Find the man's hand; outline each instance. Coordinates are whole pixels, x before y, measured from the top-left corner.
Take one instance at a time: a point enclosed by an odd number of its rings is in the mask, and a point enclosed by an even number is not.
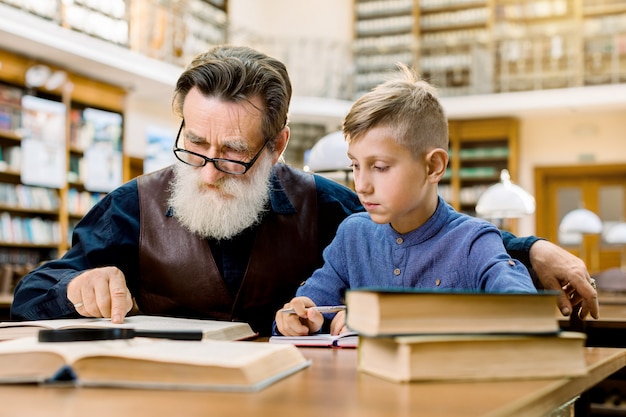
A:
[[[282,335],[289,336],[305,336],[318,331],[322,327],[324,320],[323,315],[318,311],[308,307],[314,307],[315,303],[307,297],[295,297],[288,303],[284,305],[283,309],[293,308],[294,313],[286,313],[280,310],[276,313],[275,319],[278,330]]]
[[[568,316],[573,312],[573,307],[582,302],[579,314],[580,319],[585,319],[589,313],[594,318],[599,318],[599,307],[596,289],[592,285],[590,276],[585,264],[582,260],[559,246],[545,240],[538,240],[530,247],[530,262],[542,285],[546,289],[558,290],[563,291],[558,300],[558,306],[563,316]]]
[[[127,313],[132,309],[133,305],[132,296],[126,285],[125,277],[121,270],[115,267],[103,267],[89,270],[77,276],[68,284],[67,293],[67,298],[74,306],[79,314],[86,317],[110,317],[112,323],[122,323]]]

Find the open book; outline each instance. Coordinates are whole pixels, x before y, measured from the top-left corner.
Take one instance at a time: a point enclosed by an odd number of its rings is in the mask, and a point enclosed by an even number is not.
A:
[[[33,336],[43,329],[93,328],[131,328],[137,330],[172,330],[177,331],[198,330],[203,332],[204,339],[219,340],[241,340],[253,338],[257,335],[247,323],[212,320],[192,319],[157,316],[138,315],[126,317],[123,324],[113,324],[108,318],[87,318],[47,320],[12,322],[0,322],[0,340],[8,340],[26,336]]]
[[[269,343],[288,344],[292,344],[296,346],[323,347],[354,348],[358,347],[358,334],[355,332],[349,332],[338,335],[320,334],[305,336],[270,336]]]
[[[33,336],[0,342],[0,383],[49,383],[65,381],[82,386],[107,386],[139,388],[229,390],[236,391],[256,391],[311,364],[295,346],[246,341],[179,341],[144,338],[104,341],[52,343],[41,343]]]

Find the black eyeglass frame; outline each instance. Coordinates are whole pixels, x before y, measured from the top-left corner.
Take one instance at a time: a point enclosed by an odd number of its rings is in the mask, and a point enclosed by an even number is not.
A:
[[[248,171],[254,164],[263,152],[270,140],[266,140],[261,148],[253,158],[248,162],[234,160],[222,158],[210,158],[200,154],[178,147],[178,142],[185,123],[183,119],[179,128],[173,150],[175,157],[180,161],[188,165],[196,167],[203,167],[208,163],[212,163],[216,169],[222,172],[233,175],[242,175],[248,172]],[[179,157],[178,153],[183,153],[196,156],[202,159],[203,163],[199,165],[190,163]],[[244,170],[241,172],[235,172],[223,169],[219,166],[220,162],[231,163],[243,166]]]

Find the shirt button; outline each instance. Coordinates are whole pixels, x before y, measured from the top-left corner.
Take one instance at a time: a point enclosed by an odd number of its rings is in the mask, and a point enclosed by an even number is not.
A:
[[[515,266],[515,262],[514,261],[510,259],[508,262],[510,266]]]
[[[403,242],[403,238],[400,237],[396,239],[397,244],[402,244]]]
[[[440,286],[441,282],[441,279],[436,279],[435,284],[437,285],[435,286]]]
[[[401,274],[401,270],[399,268],[395,268],[393,272],[395,276],[396,275],[397,276]]]

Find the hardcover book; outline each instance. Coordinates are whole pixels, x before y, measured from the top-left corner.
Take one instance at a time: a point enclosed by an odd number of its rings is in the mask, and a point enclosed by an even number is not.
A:
[[[557,318],[557,291],[545,291],[537,293],[495,293],[427,291],[421,290],[384,288],[386,289],[354,289],[346,292],[347,315],[346,320],[347,325],[351,330],[367,336],[425,334],[508,333],[556,333],[559,329]]]
[[[295,346],[246,341],[180,341],[145,338],[137,338],[126,340],[44,343],[33,337],[25,337],[0,343],[0,383],[63,383],[81,386],[102,386],[157,389],[218,390],[233,391],[257,391],[311,364]]]
[[[451,380],[487,380],[557,378],[582,375],[586,373],[586,365],[584,353],[585,334],[573,332],[564,332],[558,335],[486,335],[482,334],[468,335],[431,335],[388,337],[361,337],[359,344],[358,369],[362,371],[396,382]]]

